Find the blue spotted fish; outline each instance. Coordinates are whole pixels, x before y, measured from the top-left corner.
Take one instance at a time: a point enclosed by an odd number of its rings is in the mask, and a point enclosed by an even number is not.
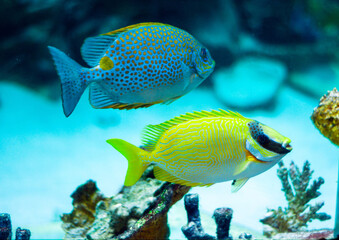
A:
[[[86,39],[81,49],[82,57],[91,68],[82,67],[59,50],[53,47],[48,47],[53,58],[59,76],[61,80],[63,107],[64,112],[67,117],[72,113],[85,89],[89,86],[89,96],[90,104],[95,108],[131,109],[150,106],[159,103],[170,103],[195,88],[212,73],[215,63],[207,49],[198,42],[195,38],[185,31],[167,24],[157,23],[140,23]]]
[[[190,186],[208,186],[215,183],[233,180],[232,191],[236,192],[245,184],[248,179],[265,171],[275,165],[278,161],[292,150],[290,139],[282,135],[273,129],[257,121],[244,117],[238,113],[221,110],[217,110],[188,113],[174,118],[158,125],[150,125],[145,128],[143,139],[143,150],[121,139],[111,139],[106,141],[124,155],[128,161],[128,168],[124,185],[129,186],[134,185],[138,180],[148,165],[154,164],[154,174],[157,179],[174,183]]]

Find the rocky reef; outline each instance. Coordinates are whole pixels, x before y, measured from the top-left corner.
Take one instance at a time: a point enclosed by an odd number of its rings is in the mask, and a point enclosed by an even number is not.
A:
[[[3,240],[11,240],[12,238],[12,227],[10,215],[6,213],[0,213],[0,239]],[[30,230],[26,229],[21,229],[19,226],[16,230],[15,235],[15,240],[29,240],[31,235],[31,234]]]
[[[292,162],[288,170],[281,160],[279,163],[279,169],[277,170],[277,174],[282,184],[282,190],[284,193],[288,204],[287,208],[278,207],[278,209],[269,209],[264,218],[259,221],[264,224],[264,235],[269,238],[279,233],[294,232],[298,232],[304,230],[309,222],[316,219],[322,221],[328,220],[332,217],[325,213],[317,213],[324,204],[323,200],[312,205],[309,202],[322,194],[318,191],[322,184],[324,184],[324,179],[320,177],[311,184],[310,184],[313,172],[310,168],[310,164],[307,160],[304,164],[302,171]]]
[[[65,239],[131,239],[168,239],[170,232],[167,222],[167,213],[171,206],[179,200],[189,191],[190,187],[160,181],[154,178],[153,172],[153,168],[149,167],[138,182],[131,187],[123,187],[118,194],[110,198],[104,197],[99,191],[95,183],[91,180],[79,187],[72,195],[74,210],[69,214],[62,215],[63,227],[66,233]]]
[[[335,87],[332,91],[328,91],[328,93],[321,98],[320,101],[319,106],[315,108],[311,117],[312,121],[322,134],[326,137],[333,143],[339,146],[339,93]]]
[[[199,199],[198,194],[187,194],[184,199],[185,207],[187,214],[188,223],[182,227],[182,231],[188,240],[195,240],[204,239],[209,240],[216,239],[225,240],[229,240],[233,239],[229,232],[230,230],[230,226],[233,214],[233,210],[230,208],[217,208],[214,212],[213,217],[217,226],[217,231],[216,229],[217,238],[204,232],[201,222],[200,218],[199,205]],[[252,239],[252,234],[242,233],[237,239]]]
[[[245,110],[254,110],[261,107],[266,108],[264,107],[272,106],[280,88],[287,79],[287,67],[282,63],[273,59],[260,57],[245,57],[240,59],[229,68],[223,68],[215,72],[213,76],[214,89],[216,97],[223,103],[229,107]],[[259,88],[255,86],[261,86]]]

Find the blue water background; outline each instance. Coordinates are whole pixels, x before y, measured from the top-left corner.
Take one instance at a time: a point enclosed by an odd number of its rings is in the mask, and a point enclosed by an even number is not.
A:
[[[32,229],[47,228],[51,222],[59,222],[58,216],[62,213],[69,213],[72,209],[70,195],[75,188],[89,179],[94,179],[105,196],[113,196],[121,187],[127,167],[127,161],[104,140],[111,138],[122,138],[136,145],[140,144],[140,132],[145,125],[159,123],[177,115],[195,110],[208,110],[226,107],[216,100],[209,89],[199,88],[168,106],[160,105],[147,109],[127,111],[111,110],[95,110],[89,106],[87,98],[83,97],[73,115],[66,119],[63,114],[60,101],[52,102],[25,88],[9,83],[0,83],[0,90],[2,103],[0,125],[1,138],[0,145],[1,158],[0,177],[1,182],[0,189],[1,194],[0,203],[0,210],[11,214],[14,225]],[[288,87],[284,87],[278,97],[278,106],[273,112],[259,111],[243,114],[271,126],[292,139],[293,151],[284,158],[285,166],[293,160],[300,168],[307,159],[315,171],[313,175],[316,178],[322,176],[326,181],[320,190],[322,194],[316,201],[325,201],[325,205],[321,210],[333,215],[335,210],[338,149],[322,136],[312,124],[309,117],[318,101],[308,97]],[[200,194],[201,209],[206,211],[212,215],[215,208],[224,206],[234,208],[234,221],[260,232],[263,225],[258,221],[266,212],[266,208],[275,208],[286,205],[280,182],[276,175],[277,165],[266,172],[252,179],[235,195],[230,193],[230,182],[216,184],[208,188],[195,188],[190,192],[196,192]],[[323,222],[315,221],[310,224],[310,228],[332,228],[333,220]],[[182,225],[187,223],[184,217]],[[18,108],[18,103],[25,107]]]
[[[68,119],[63,115],[59,84],[55,70],[48,79],[51,83],[48,90],[50,95],[57,96],[57,100],[46,99],[46,91],[25,87],[26,76],[22,74],[20,80],[10,75],[0,77],[0,211],[11,214],[13,229],[19,227],[31,229],[32,239],[43,238],[62,238],[64,234],[61,228],[60,214],[72,212],[72,200],[70,196],[77,187],[90,179],[96,181],[98,187],[106,197],[114,195],[121,189],[128,165],[126,159],[105,141],[111,138],[120,138],[137,145],[141,144],[141,131],[148,124],[157,124],[184,113],[195,111],[219,109],[238,111],[245,116],[259,121],[275,129],[292,140],[293,151],[283,159],[285,166],[289,166],[292,160],[301,169],[305,161],[309,161],[314,172],[312,181],[322,176],[326,182],[320,187],[321,196],[311,202],[325,201],[325,205],[320,211],[331,215],[333,219],[323,222],[316,220],[309,224],[309,229],[333,228],[338,174],[338,147],[322,136],[312,123],[310,117],[314,108],[318,105],[320,96],[339,84],[339,66],[337,60],[325,61],[320,64],[315,56],[310,53],[305,65],[309,64],[309,68],[298,69],[301,79],[298,88],[286,79],[303,63],[294,61],[293,56],[287,61],[296,69],[287,69],[288,73],[278,91],[273,94],[274,101],[267,102],[268,108],[260,107],[250,111],[225,105],[216,95],[213,84],[216,72],[207,79],[205,84],[169,105],[156,105],[146,109],[124,111],[108,109],[98,110],[92,108],[88,101],[88,90],[86,90],[72,115]],[[239,192],[231,194],[231,182],[219,183],[207,188],[193,188],[190,193],[200,193],[200,207],[204,219],[211,217],[215,209],[221,207],[230,207],[234,211],[232,226],[242,226],[258,236],[262,233],[263,226],[259,221],[265,214],[268,208],[288,207],[277,174],[277,165],[267,171],[249,180]],[[226,36],[227,30],[237,26],[232,22],[222,22],[231,14],[227,12],[222,16],[213,13],[214,21],[210,23],[211,18],[205,18],[205,12],[190,12],[193,16],[181,21],[175,13],[187,14],[179,7],[168,16],[159,14],[159,18],[172,20],[192,34],[193,28],[199,41],[214,47],[214,55],[219,54],[216,71],[233,68],[231,64],[241,60],[241,54],[237,55],[238,49],[232,49],[228,52],[223,47],[232,37]],[[53,19],[55,27],[68,21],[70,27],[55,32],[47,26],[49,32],[39,35],[36,30],[24,32],[19,40],[26,42],[25,36],[34,36],[33,42],[43,35],[47,39],[40,47],[41,54],[46,58],[41,62],[28,61],[32,66],[26,78],[38,76],[37,70],[52,68],[52,61],[47,51],[47,45],[55,45],[75,59],[74,53],[80,55],[80,44],[87,36],[82,36],[81,27],[77,28],[72,25],[81,22],[81,14],[77,15],[72,13],[82,6],[78,3],[72,7],[72,1],[64,1],[69,3],[69,9],[63,10],[70,15]],[[184,238],[179,228],[187,223],[182,200],[170,211],[169,222],[173,239]],[[102,16],[98,21],[105,20],[115,26],[125,26],[124,20],[130,16],[131,23],[147,21],[158,21],[158,19],[151,19],[145,14],[138,18],[132,18],[129,14],[139,14],[139,9],[129,12],[134,6],[123,7],[127,12],[120,16]],[[95,35],[104,29],[108,31],[114,30],[107,25],[103,26],[91,19],[89,30]],[[22,68],[26,56],[9,56],[17,59],[13,65],[4,60],[0,66],[18,66]],[[297,16],[293,26],[303,28],[305,23]],[[248,90],[248,86],[241,85],[242,79],[238,79],[240,83],[235,91]],[[266,84],[259,85],[254,82],[253,89],[266,89]],[[225,52],[234,54],[238,59],[233,58],[225,54],[224,62],[221,61]],[[52,4],[58,0],[37,1]],[[188,19],[194,19],[192,26],[187,23]],[[78,29],[77,35],[72,33],[70,29]],[[251,42],[252,50],[256,48],[256,42]],[[246,77],[248,68],[240,75]],[[225,93],[230,91],[225,83]],[[55,38],[49,38],[49,34],[55,34]],[[107,15],[111,14],[109,9],[105,9]],[[318,93],[312,95],[310,89]],[[233,99],[235,103],[243,100]],[[266,33],[265,38],[271,35]]]

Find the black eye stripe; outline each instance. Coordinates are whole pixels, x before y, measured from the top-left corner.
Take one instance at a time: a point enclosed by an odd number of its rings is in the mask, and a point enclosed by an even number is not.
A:
[[[255,121],[248,124],[248,127],[249,125],[251,135],[256,141],[259,145],[268,150],[279,154],[285,154],[289,152],[291,151],[289,150],[288,150],[281,145],[281,144],[276,142],[268,137],[264,132],[260,125],[259,126],[259,122]]]
[[[268,137],[264,134],[260,134],[259,136],[258,134],[257,140],[260,145],[265,146],[268,144],[269,144],[270,141]]]

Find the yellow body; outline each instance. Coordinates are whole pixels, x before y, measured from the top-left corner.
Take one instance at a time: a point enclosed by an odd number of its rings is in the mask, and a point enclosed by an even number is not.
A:
[[[140,165],[137,168],[142,170],[130,177],[126,175],[125,185],[133,185],[139,178],[146,167],[152,163],[155,165],[154,172],[156,178],[162,180],[189,186],[207,186],[216,183],[230,180],[243,179],[243,184],[249,178],[267,170],[280,160],[283,154],[278,154],[265,149],[253,140],[248,123],[254,121],[244,117],[237,113],[222,111],[202,112],[196,112],[192,114],[183,115],[158,125],[149,125],[145,130],[143,144],[146,151],[133,146],[136,154],[135,158]],[[108,141],[111,145],[124,154],[121,149],[117,144],[122,141],[126,144],[132,145],[119,139],[112,139]],[[258,159],[258,155],[263,160]],[[267,160],[272,158],[272,162]],[[140,175],[136,180],[136,175]]]

